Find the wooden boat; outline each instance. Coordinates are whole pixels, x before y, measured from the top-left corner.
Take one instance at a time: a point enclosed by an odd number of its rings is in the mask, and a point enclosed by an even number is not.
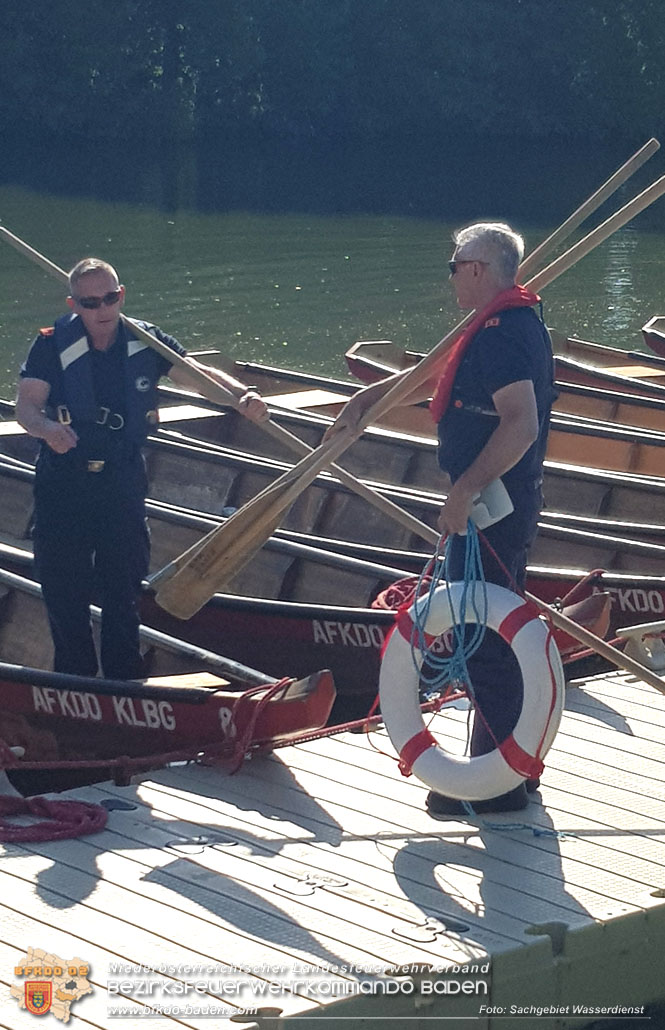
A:
[[[652,346],[662,325],[657,317],[646,324],[642,331],[645,341],[652,348],[652,352],[635,349],[627,349],[609,346],[566,335],[555,328],[549,327],[555,359],[557,373],[565,371],[571,361],[579,364],[590,370],[616,375],[622,378],[653,381],[657,384],[665,382],[665,359]],[[373,358],[392,364],[397,358],[398,349],[389,341],[371,341],[372,347],[366,349],[364,342],[357,344],[348,351],[347,363],[351,364],[358,359],[362,367],[365,358],[372,354]],[[417,363],[421,355],[412,351],[405,351],[401,359],[402,367],[409,367]],[[363,376],[354,370],[355,375]],[[653,330],[654,336],[649,335]]]
[[[588,562],[578,560],[588,547],[608,551],[607,560],[589,565],[646,573],[663,559],[658,547],[665,544],[665,479],[590,469],[570,464],[547,462],[545,469],[545,492],[549,507],[542,513],[543,530],[547,539],[559,538],[568,548],[561,558],[575,567]],[[195,513],[214,515],[234,510],[289,467],[286,461],[258,457],[260,442],[267,439],[260,430],[234,415],[226,424],[239,441],[245,439],[246,451],[164,433],[152,441],[147,450],[151,500]],[[391,548],[423,549],[412,532],[382,515],[339,483],[333,475],[323,475],[306,491],[286,516],[283,527],[294,532]],[[382,493],[430,526],[434,526],[444,494],[425,487],[438,483],[434,443],[386,433],[370,442],[366,439],[356,461],[365,456],[367,465],[379,468],[385,482],[379,485]],[[34,454],[34,441],[23,433],[0,437],[0,446],[13,456]],[[183,533],[164,549],[155,543],[156,561],[165,564],[190,542]],[[24,533],[30,507],[29,493],[18,505],[13,533],[19,540]],[[323,426],[310,417],[305,428],[321,433]],[[335,597],[319,598],[334,604]],[[653,521],[644,521],[645,510]]]
[[[637,379],[627,374],[635,366],[625,365],[623,375],[617,371],[618,366],[605,368],[559,354],[555,361],[556,384],[560,395],[554,406],[554,412],[596,417],[597,406],[590,412],[588,406],[595,391],[600,391],[597,405],[613,411],[611,402],[614,395],[623,406],[623,415],[635,415],[638,419],[650,405],[639,404],[637,400],[661,402],[656,408],[665,406],[665,385],[657,380]],[[376,381],[392,373],[413,367],[422,356],[414,352],[405,351],[389,341],[359,341],[347,351],[346,358],[349,369],[361,382],[368,383]],[[415,432],[414,426],[427,435],[432,433],[431,420],[424,404],[400,409],[401,427]],[[414,419],[413,412],[420,410],[420,420]],[[643,424],[626,419],[626,425]],[[663,428],[662,420],[655,428]],[[646,423],[643,428],[648,428],[652,423]],[[610,420],[620,420],[611,415]]]
[[[563,461],[589,468],[659,477],[665,472],[665,432],[621,425],[594,417],[554,413],[551,420],[547,456],[553,461]],[[423,450],[423,442],[429,442],[428,453],[435,454],[435,446],[429,417],[429,433],[425,435],[419,410],[415,417],[417,432],[387,435],[386,431],[369,430],[349,449],[342,462],[357,475],[393,482],[391,467],[386,470],[372,452],[386,451],[391,443],[398,445],[399,437],[407,437],[406,444],[414,452]],[[203,439],[209,442],[247,449],[249,435],[245,426],[238,427],[232,418],[211,414],[206,418],[204,409],[196,415],[179,422],[175,433],[169,422],[158,435],[163,439],[177,439],[176,433],[184,440]],[[329,422],[325,417],[304,413],[284,413],[273,409],[273,418],[293,433],[314,446],[319,442]],[[258,431],[263,440],[256,440],[257,452],[291,460],[294,454],[286,448],[266,440],[264,432]],[[435,461],[429,461],[426,473],[430,483],[439,475]],[[660,413],[665,426],[665,403]]]
[[[150,672],[143,680],[123,682],[48,672],[51,650],[48,623],[39,585],[30,579],[7,570],[6,565],[26,565],[6,551],[0,576],[0,741],[23,752],[12,780],[28,788],[35,779],[27,769],[33,763],[54,763],[48,771],[48,785],[106,779],[115,767],[122,776],[136,770],[155,768],[175,757],[234,763],[242,760],[243,753],[271,747],[325,726],[335,698],[334,680],[329,671],[320,671],[300,680],[276,678],[144,625],[141,635]],[[36,782],[43,782],[44,770],[39,768]]]
[[[613,386],[610,390],[581,384],[559,383],[557,387],[559,394],[554,405],[555,414],[586,418],[626,430],[655,430],[662,433],[665,424],[665,395],[643,396],[627,393],[621,387]]]
[[[564,396],[556,405],[556,411],[596,417],[597,411],[588,411],[589,393],[599,389],[605,406],[615,394],[622,403],[632,403],[639,397],[665,402],[665,357],[640,351],[612,348],[566,336],[551,328],[555,350],[557,387]],[[293,410],[304,410],[335,416],[355,388],[346,380],[329,378],[243,361],[227,362],[219,356],[215,359],[242,381],[255,383],[274,404]],[[347,366],[354,376],[364,382],[374,381],[401,369],[412,367],[420,358],[419,353],[403,350],[390,341],[361,341],[352,346],[346,354]],[[387,413],[380,424],[409,432],[418,432],[412,416],[414,406],[404,406]],[[601,417],[649,428],[662,428],[663,422],[656,424],[603,415]],[[415,406],[423,415],[424,435],[431,435],[432,429],[426,405]],[[658,339],[658,319],[654,319],[656,333],[644,334],[647,341]],[[636,405],[638,414],[642,406]],[[665,340],[661,345],[665,352]]]
[[[645,510],[656,524],[665,523],[661,473],[665,467],[665,433],[631,431],[580,420],[553,419],[549,455],[544,471],[546,504],[556,513],[642,522]],[[220,414],[204,406],[192,412],[188,405],[189,417],[179,422],[179,431],[163,428],[150,439],[147,452],[152,497],[204,511],[220,512],[227,506],[239,507],[293,462],[293,456],[283,445],[232,412]],[[365,433],[342,457],[347,470],[390,492],[397,503],[417,503],[403,498],[403,488],[425,491],[430,500],[440,497],[444,483],[437,464],[434,439],[378,429]],[[332,536],[347,536],[343,525],[369,509],[367,504],[350,495],[330,473],[323,473],[290,512],[286,524],[289,528],[320,532]],[[12,422],[0,423],[0,452],[33,462],[38,445]],[[302,413],[279,416],[281,423],[312,446],[317,446],[329,422],[320,416]],[[372,520],[365,525],[367,542],[372,541]],[[336,504],[325,504],[324,494],[336,497]],[[408,532],[399,545],[409,547]]]
[[[665,387],[662,398],[640,398],[573,384],[560,386],[560,395],[551,420],[547,457],[555,462],[569,463],[599,469],[660,477],[665,471]],[[247,427],[237,425],[238,420],[214,413],[214,406],[191,404],[192,395],[169,389],[164,395],[171,403],[165,410],[163,436],[176,430],[183,434],[244,449],[257,448],[259,453],[292,460],[294,456],[287,449],[266,439],[262,431],[254,432],[249,447]],[[370,452],[382,449],[385,454],[389,440],[385,430],[372,428],[344,455],[343,464],[359,476],[385,478],[385,467],[382,461],[372,460]],[[319,429],[314,421],[315,413],[299,410],[286,411],[272,407],[273,418],[314,447],[319,443],[328,421],[324,415],[319,415]],[[434,440],[433,424],[425,407],[419,405],[399,410],[402,424],[407,425],[408,447],[420,450],[421,437]],[[422,486],[434,483],[438,474],[435,461],[428,461]],[[389,465],[387,481],[392,481],[392,469]],[[420,485],[412,474],[411,485]],[[306,390],[308,396],[315,392]]]
[[[563,384],[551,422],[548,456],[551,460],[599,469],[660,476],[664,469],[665,425],[665,388],[661,389],[662,397],[639,398],[577,384]],[[291,461],[293,453],[256,429],[250,442],[248,430],[234,415],[189,393],[166,388],[162,390],[163,397],[161,437],[174,439],[174,433],[228,445]],[[327,425],[326,415],[300,407],[322,394],[329,400],[322,407],[332,413],[338,412],[354,388],[351,384],[317,378],[318,383],[331,385],[333,390],[297,389],[305,374],[252,365],[251,372],[254,379],[263,379],[260,385],[270,398],[273,418],[313,447],[318,444]],[[380,479],[385,477],[383,462],[375,460],[379,441],[389,442],[384,430],[371,428],[345,453],[344,463],[355,474]],[[415,439],[406,443],[417,445],[420,436],[433,440],[433,425],[425,405],[397,409],[398,419],[407,435]],[[362,357],[376,347],[404,358],[392,345],[382,342],[356,344],[365,374],[387,374],[388,362]],[[7,421],[0,424],[0,434],[13,434],[17,425],[11,421],[14,405],[0,401],[0,412],[6,413]],[[424,486],[436,481],[436,462],[429,461]],[[36,446],[28,442],[20,455],[33,460]],[[387,482],[395,482],[395,476],[389,467]],[[399,366],[404,362],[391,358],[392,365]],[[287,398],[295,398],[292,410]],[[345,385],[346,393],[340,393],[340,385]],[[412,486],[419,482],[412,476]]]
[[[614,394],[608,397],[584,387],[575,389],[573,408],[587,404],[589,411],[587,415],[570,411],[556,411],[552,414],[548,444],[548,458],[555,462],[569,462],[593,468],[658,476],[665,474],[665,399],[661,405],[643,398],[637,412],[627,411],[626,415],[640,417],[643,409],[645,421],[652,421],[655,425],[642,427],[633,423],[624,425],[608,416],[617,414],[621,399]],[[250,434],[246,427],[205,405],[197,408],[181,403],[187,395],[170,390],[171,399],[179,398],[180,402],[166,409],[166,421],[158,435],[165,439],[176,439],[175,432],[184,438],[199,439],[247,450]],[[418,406],[412,409],[413,432],[401,432],[370,428],[346,453],[341,462],[357,475],[385,479],[383,463],[372,456],[372,451],[386,450],[391,443],[398,443],[401,436],[410,437],[404,443],[413,450],[422,450],[422,440],[434,441],[433,426],[428,412]],[[290,412],[271,408],[273,418],[313,447],[318,444],[330,420],[324,416],[306,412]],[[251,449],[258,448],[258,453],[293,461],[293,452],[272,440],[267,440],[264,431],[251,432]],[[430,483],[437,474],[436,462],[429,462],[426,474]],[[601,405],[605,407],[607,417],[602,417]],[[176,412],[181,416],[177,422],[173,417]]]
[[[657,470],[663,450],[663,434],[606,433],[601,426],[580,436],[575,423],[562,425],[552,433],[556,452],[567,461],[545,463],[545,494],[548,508],[542,515],[547,526],[564,528],[571,545],[574,541],[569,529],[617,537],[627,543],[614,545],[617,551],[629,549],[629,543],[665,543],[661,528],[665,521],[664,481],[657,475],[633,474],[633,468]],[[291,457],[280,443],[232,412],[207,414],[204,406],[179,423],[183,430],[198,432],[198,439],[164,428],[149,443],[147,453],[152,499],[198,511],[218,513],[241,505],[286,468]],[[436,484],[443,483],[437,466],[435,441],[378,429],[358,440],[343,458],[350,471],[380,484],[387,495],[433,527],[442,495]],[[286,516],[285,527],[293,531],[409,549],[417,544],[409,530],[392,525],[328,474],[318,478]],[[26,460],[34,458],[37,443],[9,422],[0,424],[0,448],[7,454]],[[282,423],[313,446],[319,442],[328,422],[323,418],[302,413],[289,415]],[[573,461],[585,450],[615,469],[587,468]],[[583,566],[574,552],[563,557],[575,567]],[[606,567],[617,568],[627,563],[613,557]],[[206,441],[205,436],[213,436],[225,444]],[[634,571],[652,571],[638,566]]]
[[[369,695],[375,695],[381,648],[394,619],[391,611],[372,606],[377,596],[394,582],[422,569],[429,556],[422,551],[392,551],[393,562],[386,559],[374,540],[371,545],[351,544],[339,538],[314,537],[306,533],[284,530],[273,537],[229,587],[229,593],[218,594],[187,623],[180,622],[156,605],[150,588],[143,593],[142,616],[145,622],[167,632],[182,635],[193,643],[232,655],[237,661],[251,662],[259,646],[267,672],[287,667],[297,676],[301,668],[331,668],[341,700],[336,710],[348,717],[366,713]],[[0,564],[31,574],[31,554],[24,548],[32,495],[32,469],[17,463],[0,465],[0,524],[6,544],[0,547]],[[221,517],[151,500],[148,509],[153,548],[153,568],[160,569],[221,521]],[[602,599],[593,599],[570,614],[603,633],[609,623]],[[554,575],[548,587],[548,601],[562,597],[574,588],[581,576]],[[584,601],[602,589],[594,578],[568,602]],[[560,637],[560,647],[571,656],[581,651],[576,642]],[[388,548],[395,527],[384,518],[383,534]],[[434,518],[440,501],[430,504],[429,515]]]
[[[638,394],[627,380],[605,370],[573,363],[570,374],[557,380],[559,395],[554,407],[555,414],[618,424],[626,429],[662,430],[665,425],[665,386],[647,382]],[[303,413],[335,417],[349,398],[359,388],[357,383],[249,362],[221,363],[238,378],[256,384],[280,419]],[[375,381],[403,368],[411,367],[418,356],[404,351],[388,341],[364,341],[356,344],[347,352],[347,362],[354,375],[363,382]],[[432,438],[434,430],[427,405],[423,404],[400,406],[387,413],[379,423],[384,428]],[[215,406],[195,395],[162,386],[162,423],[172,423],[202,413],[201,409],[215,410]],[[214,421],[211,416],[206,428],[202,419],[200,425],[215,440]]]
[[[630,379],[643,379],[663,384],[665,380],[665,360],[657,353],[641,350],[619,348],[584,340],[577,337],[571,337],[551,327],[549,330],[552,341],[555,358],[567,357],[593,367],[602,369]]]
[[[553,409],[558,416],[574,416],[599,422],[617,424],[625,430],[636,429],[663,431],[665,426],[665,389],[653,383],[655,388],[642,395],[627,391],[625,381],[602,372],[603,387],[598,385],[598,377],[589,379],[594,385],[559,380],[557,387],[559,394]],[[294,415],[299,412],[335,417],[348,398],[357,388],[357,384],[248,362],[237,362],[228,368],[238,377],[257,384],[273,406]],[[393,358],[379,362],[371,349],[386,346],[401,354],[392,344],[358,343],[348,353],[348,360],[360,379],[380,378],[395,370]],[[425,404],[397,408],[387,414],[382,424],[388,428],[430,438],[433,434],[432,421]],[[165,387],[162,392],[164,400],[172,405],[173,415],[188,398],[190,405],[194,397]],[[208,402],[197,399],[199,408]],[[211,421],[207,431],[214,435]],[[353,351],[356,355],[355,363],[350,356]]]

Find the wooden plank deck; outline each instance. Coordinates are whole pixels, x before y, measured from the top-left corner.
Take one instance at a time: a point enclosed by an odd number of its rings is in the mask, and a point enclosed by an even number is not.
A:
[[[13,973],[29,948],[89,964],[92,992],[72,1004],[68,1028],[134,1028],[150,1013],[150,1028],[338,1027],[466,1027],[500,1030],[582,1027],[604,1017],[632,1014],[595,1010],[644,1006],[665,999],[665,697],[622,673],[590,679],[568,688],[566,710],[540,788],[525,813],[435,822],[424,810],[425,786],[399,775],[386,734],[344,734],[287,748],[247,762],[239,774],[228,778],[214,768],[181,766],[151,774],[129,788],[105,784],[60,794],[112,806],[106,830],[74,841],[0,846],[0,1029],[22,1030],[39,1025],[10,992],[25,979]],[[467,733],[465,712],[436,717],[433,727],[446,749],[460,753]],[[656,1029],[654,1024],[634,1017],[628,1026]],[[41,1018],[43,1027],[60,1025],[52,1014]]]

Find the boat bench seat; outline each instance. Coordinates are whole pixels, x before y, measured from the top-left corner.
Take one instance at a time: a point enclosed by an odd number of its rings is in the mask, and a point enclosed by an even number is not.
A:
[[[206,688],[212,690],[225,690],[230,688],[230,682],[206,671],[199,671],[179,674],[151,677],[142,681],[143,685],[150,686],[185,688]]]
[[[337,412],[349,399],[348,395],[333,391],[317,388],[270,395],[266,395],[265,399],[270,405],[291,410],[305,410],[328,409]]]

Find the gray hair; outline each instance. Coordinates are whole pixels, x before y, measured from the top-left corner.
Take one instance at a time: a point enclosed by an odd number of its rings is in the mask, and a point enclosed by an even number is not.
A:
[[[486,259],[493,264],[501,277],[514,283],[524,252],[524,239],[505,223],[480,222],[454,232],[453,239],[458,249],[471,249],[478,260]]]
[[[71,294],[75,297],[75,289],[80,279],[89,274],[100,271],[108,273],[119,283],[119,280],[116,272],[112,265],[101,259],[93,257],[87,257],[78,262],[71,270],[68,275],[69,286]]]

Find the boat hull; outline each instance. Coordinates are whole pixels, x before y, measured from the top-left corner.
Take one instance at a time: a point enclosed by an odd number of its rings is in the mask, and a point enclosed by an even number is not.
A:
[[[301,678],[257,671],[257,648],[252,655],[253,665],[246,667],[211,650],[144,625],[139,630],[145,657],[145,679],[134,681],[117,681],[45,671],[53,660],[46,610],[37,584],[24,574],[31,571],[31,553],[4,545],[0,574],[0,749],[0,766],[11,767],[7,747],[20,749],[23,756],[15,760],[22,777],[31,775],[30,765],[37,763],[38,789],[43,789],[44,762],[50,773],[44,780],[50,789],[107,777],[112,766],[128,772],[163,765],[170,757],[195,758],[202,753],[219,760],[241,760],[244,751],[272,747],[326,726],[335,700],[334,680],[326,669]],[[93,632],[99,631],[99,609],[92,607]],[[66,775],[64,780],[51,775],[53,766]]]
[[[263,708],[261,702],[271,688],[263,687],[248,695],[223,688],[229,685],[209,674],[187,674],[128,684],[48,673],[22,666],[19,672],[0,662],[0,736],[10,746],[23,748],[22,767],[31,762],[81,763],[115,761],[120,756],[148,760],[148,765],[135,763],[142,768],[163,765],[162,756],[183,753],[195,757],[197,752],[209,752],[212,760],[232,759],[237,746],[251,729],[248,746],[253,750],[270,747],[323,727],[327,721],[336,695],[331,673],[320,671],[295,685],[288,679]]]

